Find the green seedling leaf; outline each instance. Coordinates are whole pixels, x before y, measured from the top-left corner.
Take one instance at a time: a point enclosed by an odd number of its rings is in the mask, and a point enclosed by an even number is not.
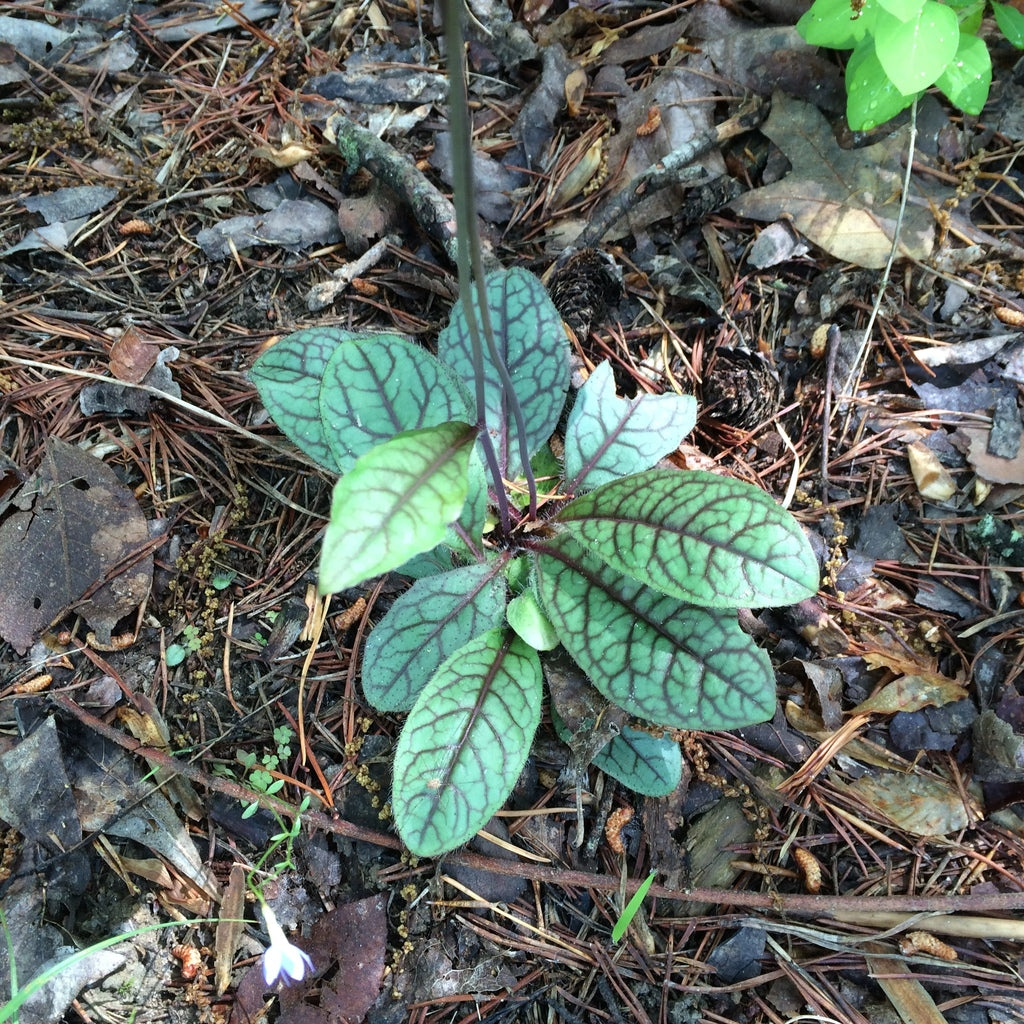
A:
[[[853,48],[872,29],[876,12],[879,8],[878,0],[867,0],[858,16],[854,16],[849,0],[815,0],[812,6],[799,20],[796,26],[798,32],[809,44],[838,49]]]
[[[655,872],[651,871],[647,878],[642,882],[627,904],[612,930],[611,941],[616,944],[622,939],[636,914],[639,910],[655,878]]]
[[[984,41],[973,35],[962,35],[955,59],[938,79],[936,84],[952,103],[967,114],[979,115],[988,99],[992,78],[992,65],[988,49]]]
[[[332,593],[354,586],[375,575],[398,568],[416,554],[429,550],[444,539],[447,525],[460,515],[468,495],[468,462],[476,430],[467,424],[455,422],[403,433],[360,457],[351,471],[335,484],[330,515],[321,553],[319,586],[322,594]]]
[[[696,400],[691,396],[642,394],[631,400],[616,396],[611,364],[606,361],[597,366],[580,391],[568,419],[565,437],[565,475],[569,492],[593,488],[609,481],[651,468],[665,455],[675,450],[696,422]]]
[[[605,697],[630,713],[657,724],[684,729],[725,730],[770,719],[776,705],[774,676],[768,655],[740,630],[734,613],[712,611],[683,604],[613,570],[567,534],[544,541],[534,551],[537,568],[537,588],[545,610],[565,648]]]
[[[747,483],[701,471],[653,470],[602,486],[571,501],[555,519],[611,567],[663,593],[708,608],[762,607],[791,604],[815,595],[819,584],[818,566],[809,543],[797,522],[766,493]]]
[[[371,704],[380,711],[408,711],[442,662],[476,636],[502,625],[505,613],[506,593],[503,563],[485,563],[458,568],[417,582],[399,598],[371,633],[364,652],[362,674],[364,693]]]
[[[889,80],[875,52],[874,40],[868,37],[861,42],[850,56],[845,75],[847,94],[847,121],[854,131],[866,131],[886,122],[911,105],[915,97],[905,95]]]
[[[264,405],[281,431],[303,452],[320,465],[329,470],[340,472],[319,413],[319,398],[322,379],[329,359],[340,344],[357,336],[351,332],[332,327],[301,330],[280,340],[256,360],[249,374]]]
[[[536,652],[507,630],[492,630],[473,640],[447,659],[419,696],[407,720],[396,750],[392,804],[399,833],[408,848],[419,857],[435,857],[467,842],[503,805],[523,769],[539,721],[542,701],[542,671]]]
[[[507,368],[524,416],[528,450],[532,456],[551,435],[558,423],[568,386],[568,344],[561,318],[539,280],[527,271],[515,268],[493,272],[486,279],[487,302],[498,351]],[[484,369],[484,422],[493,437],[502,473],[508,480],[523,474],[513,416],[497,370],[485,352]],[[451,320],[438,338],[438,357],[464,382],[469,392],[475,395],[471,340],[461,300],[453,307]]]
[[[186,658],[188,653],[185,647],[178,643],[174,643],[167,646],[165,653],[165,663],[167,667],[172,668],[181,664]]]
[[[540,652],[554,649],[560,643],[554,628],[540,606],[532,589],[527,588],[510,602],[506,610],[508,625],[529,645]]]
[[[678,786],[682,775],[682,757],[679,743],[667,737],[659,737],[624,724],[617,735],[591,757],[593,764],[626,787],[639,794],[656,798],[667,796]],[[556,733],[563,742],[571,745],[572,733],[552,705],[551,716]]]
[[[993,2],[992,6],[995,19],[999,28],[1010,43],[1018,48],[1024,48],[1024,15],[1014,7],[1005,3]]]
[[[958,20],[954,11],[935,0],[925,0],[919,11],[905,22],[884,10],[878,12],[874,30],[876,55],[887,77],[904,96],[913,96],[932,85],[954,59],[959,45],[960,31]]]
[[[340,473],[348,473],[359,456],[399,433],[452,421],[470,419],[470,400],[461,385],[440,361],[418,345],[395,334],[354,336],[338,345],[325,366],[319,397],[320,414],[334,462]]]

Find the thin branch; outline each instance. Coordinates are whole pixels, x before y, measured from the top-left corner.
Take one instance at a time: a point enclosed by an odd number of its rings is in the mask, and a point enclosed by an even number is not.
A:
[[[696,160],[723,142],[758,126],[767,115],[767,105],[755,100],[743,107],[738,114],[717,126],[712,130],[695,137],[640,173],[628,186],[599,208],[575,244],[579,249],[597,245],[610,228],[644,199],[659,190],[695,179],[703,173],[703,168],[693,166]]]

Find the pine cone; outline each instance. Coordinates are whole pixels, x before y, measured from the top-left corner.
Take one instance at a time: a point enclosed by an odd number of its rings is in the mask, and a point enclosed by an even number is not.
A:
[[[778,409],[780,398],[780,382],[774,370],[763,357],[743,350],[718,347],[712,354],[705,367],[703,383],[703,406],[705,414],[714,419],[744,430],[749,430],[774,416]]]
[[[609,307],[618,303],[623,293],[621,273],[611,257],[598,250],[590,248],[572,253],[555,271],[548,289],[551,298],[563,319],[581,341],[586,339],[593,324],[603,319]]]

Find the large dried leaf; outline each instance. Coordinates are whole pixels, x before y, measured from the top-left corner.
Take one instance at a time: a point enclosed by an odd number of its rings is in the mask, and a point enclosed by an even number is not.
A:
[[[109,642],[111,629],[147,597],[154,567],[151,554],[133,561],[131,556],[148,542],[146,521],[131,490],[121,485],[107,465],[77,448],[53,437],[47,444],[41,467],[23,486],[13,502],[19,509],[0,526],[0,576],[6,583],[0,595],[0,634],[23,654],[41,631],[71,606],[87,620],[102,642]],[[98,584],[102,584],[83,602],[83,595]],[[103,580],[123,566],[108,582]]]
[[[880,772],[872,776],[863,776],[848,785],[865,802],[898,827],[911,834],[921,836],[944,836],[957,832],[971,824],[971,816],[980,817],[978,807],[965,808],[963,795],[957,787],[936,777],[895,772]]]
[[[806,237],[838,259],[873,269],[883,268],[889,256],[895,231],[903,176],[898,145],[888,142],[854,150],[841,150],[825,117],[812,105],[778,93],[773,100],[772,113],[761,130],[783,151],[793,168],[782,180],[747,193],[731,203],[736,214],[769,222],[785,216]],[[908,204],[900,231],[899,256],[922,260],[931,254],[934,243],[934,218],[927,205]]]

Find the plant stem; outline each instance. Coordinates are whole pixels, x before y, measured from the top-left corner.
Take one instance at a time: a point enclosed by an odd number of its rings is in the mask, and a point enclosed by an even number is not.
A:
[[[472,157],[472,135],[470,123],[461,0],[444,0],[442,6],[449,76],[449,121],[452,143],[453,201],[456,211],[459,290],[472,347],[478,423],[485,456],[492,479],[502,528],[507,532],[510,526],[509,508],[503,479],[485,419],[485,385],[481,329],[490,359],[499,376],[505,401],[515,423],[520,456],[528,486],[530,501],[530,517],[535,519],[537,510],[536,482],[530,466],[523,414],[504,360],[498,351],[490,318],[480,241],[476,226],[475,193]]]

